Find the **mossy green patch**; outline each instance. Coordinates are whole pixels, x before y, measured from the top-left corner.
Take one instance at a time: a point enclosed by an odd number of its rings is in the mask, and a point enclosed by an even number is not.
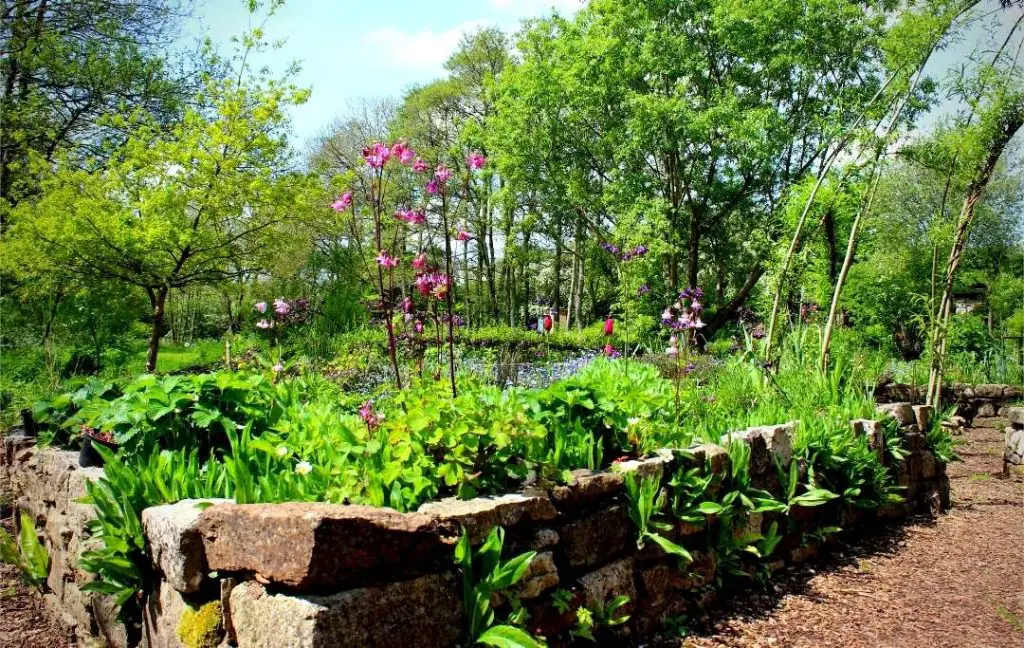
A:
[[[222,640],[222,609],[220,601],[215,601],[204,604],[197,609],[189,607],[183,614],[179,623],[178,632],[179,638],[185,648],[216,648]]]

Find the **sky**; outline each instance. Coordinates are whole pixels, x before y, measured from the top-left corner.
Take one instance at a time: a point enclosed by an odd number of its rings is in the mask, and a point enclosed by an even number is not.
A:
[[[292,110],[294,143],[300,146],[323,132],[338,117],[344,115],[356,100],[399,96],[411,86],[432,81],[444,75],[443,63],[457,46],[462,35],[492,25],[514,33],[524,18],[547,15],[554,9],[567,16],[581,7],[584,0],[290,0],[267,22],[266,35],[269,40],[286,39],[282,47],[258,61],[282,73],[291,62],[298,62],[302,68],[295,82],[313,91],[307,103]],[[207,34],[222,48],[230,48],[230,38],[248,29],[250,17],[243,0],[208,0],[199,2],[195,15],[184,28],[182,41],[193,41]],[[933,56],[927,71],[929,75],[941,78],[967,54],[1008,29],[1019,13],[998,10],[998,0],[983,0],[982,13],[992,12],[987,19],[979,20],[957,43]],[[926,129],[956,107],[947,101],[921,122]]]
[[[492,24],[508,31],[516,31],[522,19],[550,13],[553,8],[566,16],[581,7],[581,0],[289,0],[265,25],[268,40],[287,39],[267,62],[281,72],[289,62],[299,62],[302,68],[295,82],[312,90],[309,102],[293,110],[293,129],[298,144],[317,136],[356,99],[397,96],[412,85],[429,82],[444,75],[443,63],[454,50],[463,34]],[[200,3],[195,16],[184,29],[183,40],[193,41],[206,33],[221,47],[230,47],[230,38],[248,29],[250,16],[241,0],[210,0]]]

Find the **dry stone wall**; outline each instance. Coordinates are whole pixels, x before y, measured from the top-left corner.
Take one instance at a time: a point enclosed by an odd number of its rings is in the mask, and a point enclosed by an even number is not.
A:
[[[1024,387],[1004,384],[984,384],[972,385],[960,383],[955,383],[942,388],[942,406],[956,406],[956,415],[962,418],[965,424],[978,427],[1002,428],[1006,423],[1005,419],[1009,408],[1024,401]],[[880,403],[906,402],[923,403],[927,385],[918,386],[896,383],[890,383],[876,387],[875,392],[876,401]]]
[[[33,439],[11,436],[3,438],[0,448],[0,480],[16,509],[29,512],[35,520],[51,559],[50,573],[46,583],[49,591],[46,595],[47,609],[72,631],[83,645],[101,637],[110,648],[124,648],[128,643],[125,627],[117,620],[117,610],[110,599],[82,592],[81,587],[92,580],[93,576],[79,567],[79,558],[88,545],[87,523],[94,517],[92,507],[77,501],[86,495],[85,483],[103,476],[103,469],[78,467],[78,453],[51,448],[37,448]]]
[[[307,503],[241,505],[223,501],[186,501],[145,510],[142,517],[157,582],[145,600],[142,644],[151,647],[180,648],[183,636],[204,636],[240,648],[356,646],[438,648],[454,646],[462,627],[461,581],[451,559],[462,528],[478,544],[497,524],[506,529],[505,555],[537,551],[528,573],[511,594],[529,611],[529,630],[552,639],[575,625],[577,607],[599,608],[618,596],[627,596],[630,622],[616,629],[622,639],[653,633],[666,618],[690,612],[716,598],[715,578],[727,568],[716,561],[716,518],[710,515],[705,525],[679,522],[663,535],[689,549],[694,561],[683,565],[650,542],[638,549],[636,528],[630,519],[624,474],[631,471],[666,483],[679,467],[700,467],[711,472],[710,492],[719,488],[730,467],[729,453],[720,445],[708,444],[681,450],[661,450],[648,459],[625,462],[606,472],[576,470],[567,483],[500,496],[430,502],[411,514],[370,507]],[[53,608],[68,615],[83,634],[100,635],[111,619],[99,617],[75,590],[89,577],[77,570],[75,557],[85,541],[81,532],[90,512],[73,503],[84,492],[83,481],[98,476],[98,471],[78,469],[70,453],[38,449],[8,440],[4,446],[4,469],[20,507],[33,512],[55,558]],[[906,491],[906,501],[870,511],[836,504],[792,510],[793,529],[785,533],[771,559],[759,567],[771,571],[810,559],[835,537],[816,532],[826,527],[861,528],[917,512],[936,512],[950,504],[945,466],[927,449],[922,431],[931,409],[904,402],[880,406],[880,417],[898,419],[907,457],[891,466]],[[792,462],[793,425],[756,427],[723,437],[742,440],[750,449],[750,472],[753,485],[781,494],[775,463]],[[851,421],[850,434],[867,436],[870,445],[885,456],[881,421]],[[766,531],[780,514],[751,514],[737,534]],[[754,570],[760,566],[751,558],[727,567]]]
[[[1008,475],[1012,472],[1024,472],[1024,407],[1012,407],[1007,409],[1006,414],[1008,421],[1008,425],[1005,429],[1004,474]]]

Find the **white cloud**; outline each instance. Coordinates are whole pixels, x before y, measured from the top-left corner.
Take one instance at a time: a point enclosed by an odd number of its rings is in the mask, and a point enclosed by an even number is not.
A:
[[[364,43],[376,47],[381,54],[395,66],[404,68],[431,69],[440,67],[454,51],[463,35],[486,25],[487,21],[474,20],[463,22],[449,29],[441,31],[425,30],[410,33],[394,27],[386,27],[367,33],[363,38]]]

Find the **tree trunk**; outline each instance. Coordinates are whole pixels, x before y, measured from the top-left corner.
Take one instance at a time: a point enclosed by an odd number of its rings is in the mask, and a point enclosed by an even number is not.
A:
[[[1024,101],[1019,100],[1003,106],[999,117],[998,128],[989,144],[985,158],[976,170],[968,188],[958,221],[953,244],[947,264],[944,286],[939,309],[939,317],[934,326],[932,352],[927,399],[927,403],[936,408],[940,406],[947,329],[952,309],[952,294],[962,254],[966,246],[977,205],[1007,144],[1024,123]]]
[[[151,373],[156,371],[160,340],[163,333],[165,321],[165,307],[168,289],[165,285],[156,289],[148,288],[146,290],[151,302],[152,310],[152,327],[148,347],[146,370]]]
[[[837,247],[835,217],[833,207],[830,206],[825,215],[823,224],[828,257],[828,273],[830,284],[835,286],[837,278],[839,263]]]

